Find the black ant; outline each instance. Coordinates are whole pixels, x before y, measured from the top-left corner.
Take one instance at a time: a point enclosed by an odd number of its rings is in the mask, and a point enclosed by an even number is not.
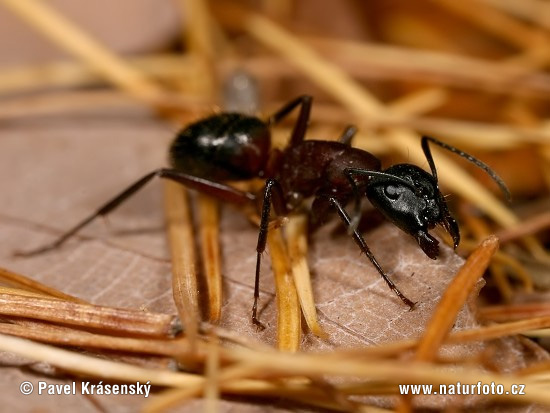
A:
[[[261,220],[256,250],[257,254],[252,322],[262,328],[257,316],[261,254],[265,249],[272,204],[277,216],[284,216],[298,209],[306,198],[313,197],[309,215],[310,228],[315,229],[321,225],[331,210],[335,209],[361,250],[370,260],[392,291],[411,309],[415,304],[398,289],[382,268],[356,228],[360,213],[360,205],[362,194],[395,225],[414,237],[427,256],[435,260],[439,252],[438,241],[427,232],[438,224],[442,225],[450,235],[456,249],[460,240],[458,225],[450,213],[438,186],[437,173],[428,143],[434,143],[468,160],[484,170],[494,179],[509,198],[509,192],[504,183],[487,165],[458,149],[430,137],[423,137],[421,141],[422,148],[431,169],[431,174],[412,164],[398,164],[381,171],[381,161],[371,153],[349,146],[356,129],[349,126],[338,141],[304,140],[311,109],[312,97],[300,96],[285,105],[265,121],[256,117],[235,113],[220,113],[198,121],[184,128],[176,137],[169,150],[170,168],[163,168],[152,171],[134,183],[49,245],[19,255],[31,255],[57,248],[94,219],[109,213],[156,176],[172,180],[221,200],[239,205],[253,204],[262,199]],[[299,106],[300,110],[288,144],[282,151],[271,147],[270,128]],[[227,181],[247,180],[254,178],[266,178],[263,194],[241,191],[222,182]],[[355,205],[354,218],[350,218],[344,207],[353,198]]]

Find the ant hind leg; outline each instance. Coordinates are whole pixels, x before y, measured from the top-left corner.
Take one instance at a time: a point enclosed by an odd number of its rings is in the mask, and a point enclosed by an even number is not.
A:
[[[52,243],[29,251],[18,251],[14,252],[14,256],[20,256],[27,257],[47,252],[58,248],[83,228],[101,216],[105,216],[116,208],[141,189],[156,176],[178,182],[183,185],[201,192],[231,203],[242,204],[255,202],[256,196],[252,193],[240,191],[227,185],[183,173],[174,169],[162,168],[153,171],[147,174],[129,186],[107,202],[93,213],[68,230]]]

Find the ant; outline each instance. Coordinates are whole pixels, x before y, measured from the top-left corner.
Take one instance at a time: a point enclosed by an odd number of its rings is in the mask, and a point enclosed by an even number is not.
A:
[[[303,95],[287,103],[265,121],[253,116],[236,113],[220,113],[192,123],[178,133],[169,150],[170,168],[160,168],[149,173],[128,187],[89,216],[62,235],[52,244],[18,255],[32,255],[57,248],[96,218],[108,214],[155,177],[169,179],[223,201],[238,205],[260,203],[261,219],[256,249],[257,253],[252,321],[258,328],[264,328],[257,316],[261,256],[265,249],[272,206],[277,216],[284,216],[298,209],[307,198],[314,197],[309,212],[310,228],[315,229],[325,222],[329,212],[334,209],[363,253],[367,256],[392,291],[411,309],[416,305],[400,291],[379,264],[356,227],[360,217],[361,196],[365,194],[373,205],[390,221],[414,238],[427,256],[435,260],[439,253],[438,241],[427,232],[439,223],[449,233],[456,249],[460,240],[459,229],[439,189],[436,168],[428,144],[435,144],[468,160],[488,173],[509,199],[509,192],[502,179],[485,164],[461,150],[430,137],[422,137],[421,145],[431,170],[431,174],[412,164],[396,164],[382,171],[380,159],[368,152],[350,146],[356,129],[349,126],[343,133],[339,141],[304,140],[312,104],[312,97]],[[272,148],[270,129],[298,107],[300,108],[289,142],[283,150]],[[254,178],[266,178],[263,194],[241,191],[223,182],[228,181],[248,180]],[[353,199],[355,206],[354,214],[351,218],[344,208]]]

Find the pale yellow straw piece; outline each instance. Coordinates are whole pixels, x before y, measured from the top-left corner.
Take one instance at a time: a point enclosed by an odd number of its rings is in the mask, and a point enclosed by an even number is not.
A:
[[[310,272],[307,261],[307,217],[303,215],[291,215],[285,227],[285,231],[287,239],[288,250],[292,267],[292,273],[303,315],[306,322],[310,330],[316,335],[323,338],[328,338],[327,334],[319,324],[312,289]]]
[[[268,245],[274,274],[276,290],[276,298],[278,313],[278,348],[283,351],[295,352],[299,349],[301,337],[301,315],[298,297],[292,274],[292,269],[286,245],[283,238],[280,227],[269,230],[268,237]]]
[[[217,201],[205,195],[198,194],[198,206],[200,218],[200,248],[208,296],[209,321],[216,324],[220,319],[222,303],[222,280],[220,256],[219,235],[219,207]]]
[[[168,237],[172,262],[172,280],[174,301],[183,324],[185,334],[189,339],[192,347],[194,346],[198,335],[199,311],[197,278],[195,264],[195,248],[193,231],[186,191],[181,184],[171,181],[165,181],[165,212],[168,231]]]

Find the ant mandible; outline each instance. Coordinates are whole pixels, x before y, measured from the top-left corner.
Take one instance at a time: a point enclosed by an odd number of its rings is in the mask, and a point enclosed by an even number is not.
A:
[[[442,225],[452,238],[456,249],[460,240],[458,225],[450,213],[438,186],[437,173],[428,143],[436,144],[470,161],[488,173],[509,198],[509,192],[505,184],[488,166],[472,156],[454,147],[429,137],[422,137],[421,145],[431,170],[431,174],[412,164],[398,164],[381,171],[381,161],[369,152],[351,147],[350,143],[355,131],[355,127],[347,127],[339,141],[304,140],[311,109],[312,97],[305,95],[290,101],[265,121],[253,116],[236,113],[220,113],[190,124],[177,135],[169,150],[170,168],[160,168],[149,173],[128,187],[89,216],[62,235],[52,244],[18,255],[32,255],[57,248],[96,218],[108,214],[155,177],[166,178],[224,201],[239,205],[254,204],[262,199],[260,228],[258,236],[252,321],[257,327],[264,328],[257,316],[261,256],[265,248],[272,205],[277,216],[284,216],[298,209],[306,198],[314,197],[309,213],[310,228],[315,229],[322,224],[330,211],[334,209],[348,229],[357,245],[373,264],[391,290],[411,309],[416,305],[398,289],[378,262],[356,228],[360,213],[361,195],[365,194],[374,206],[390,221],[415,238],[420,247],[429,258],[436,259],[439,253],[438,241],[427,232],[438,224]],[[301,107],[289,141],[283,151],[271,147],[270,129],[297,107]],[[222,181],[248,180],[253,178],[266,178],[263,194],[238,190]],[[344,208],[353,198],[355,205],[354,217],[350,217]]]

